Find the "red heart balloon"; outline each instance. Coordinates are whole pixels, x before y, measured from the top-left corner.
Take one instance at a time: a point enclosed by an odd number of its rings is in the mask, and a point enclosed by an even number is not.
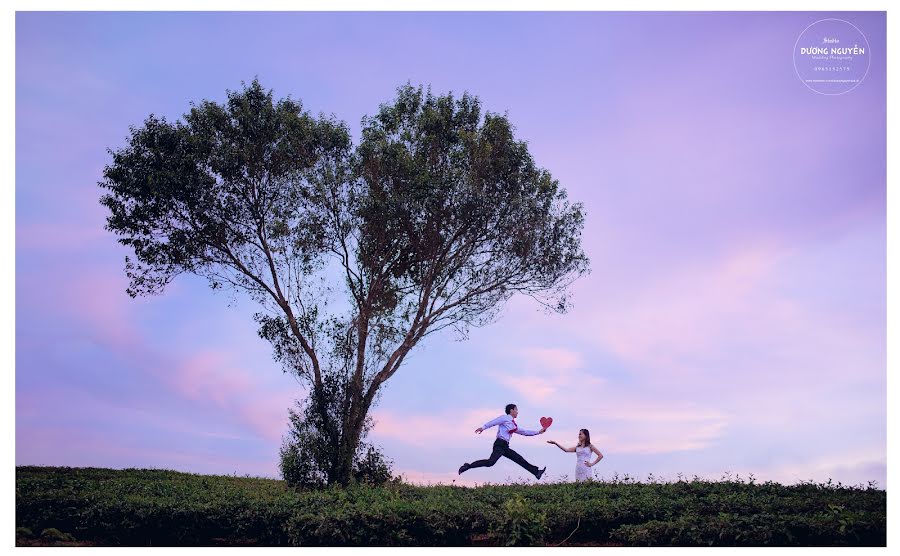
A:
[[[553,420],[552,417],[543,417],[540,419],[540,423],[542,427],[543,428],[549,428],[552,424]]]

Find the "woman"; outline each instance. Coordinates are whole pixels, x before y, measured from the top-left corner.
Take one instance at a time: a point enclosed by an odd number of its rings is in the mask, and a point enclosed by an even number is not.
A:
[[[603,458],[603,455],[596,447],[591,444],[589,431],[586,429],[580,429],[578,436],[578,443],[575,447],[565,448],[555,441],[551,440],[547,442],[555,445],[563,451],[576,453],[576,466],[575,475],[576,481],[585,481],[593,478],[590,469]],[[598,455],[595,461],[589,462],[591,451]]]

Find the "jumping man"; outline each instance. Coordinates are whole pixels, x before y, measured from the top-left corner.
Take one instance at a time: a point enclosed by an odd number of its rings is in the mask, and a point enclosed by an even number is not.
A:
[[[540,469],[526,461],[522,456],[509,447],[510,437],[514,433],[526,436],[532,436],[544,433],[544,428],[534,431],[519,429],[514,420],[518,415],[518,410],[516,404],[508,404],[505,409],[505,414],[492,420],[474,431],[479,434],[485,430],[494,426],[498,426],[497,436],[493,446],[492,454],[489,458],[463,464],[459,469],[459,475],[472,468],[493,466],[502,455],[520,465],[531,473],[539,480],[547,468]]]

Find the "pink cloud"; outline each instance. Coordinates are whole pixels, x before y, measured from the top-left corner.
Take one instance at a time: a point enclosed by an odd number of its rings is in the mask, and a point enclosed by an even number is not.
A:
[[[182,396],[192,400],[199,400],[210,401],[221,407],[226,407],[250,390],[253,385],[252,377],[243,371],[229,366],[225,360],[225,354],[211,351],[202,351],[190,355],[172,376],[172,384]]]
[[[547,439],[554,439],[565,445],[575,444],[579,428],[585,427],[591,430],[593,444],[604,452],[615,456],[630,455],[655,455],[679,452],[704,450],[714,445],[727,429],[730,418],[722,412],[678,401],[650,402],[633,395],[629,397],[620,391],[603,393],[593,390],[579,392],[578,399],[584,402],[576,405],[560,403],[549,410],[555,422],[542,437],[525,441],[522,448],[541,458]],[[455,418],[456,412],[433,415],[408,414],[379,409],[374,415],[376,422],[372,435],[375,441],[390,440],[419,450],[479,454],[485,450],[483,439],[470,430],[492,417],[496,410],[484,408],[462,412],[462,418]],[[555,449],[548,454],[556,456]],[[439,474],[431,478],[444,476]]]
[[[487,421],[496,417],[496,408],[476,408],[430,414],[411,414],[378,408],[371,414],[375,424],[372,431],[372,439],[377,440],[390,440],[419,448],[436,447],[435,439],[440,439],[440,446],[469,446],[477,443],[474,430]]]
[[[749,425],[770,433],[774,439],[801,433],[806,440],[797,450],[841,461],[840,448],[815,441],[824,426],[845,430],[884,422],[884,403],[871,403],[871,393],[884,388],[884,346],[877,322],[853,320],[852,314],[798,293],[811,286],[825,292],[833,285],[828,274],[861,246],[870,248],[880,229],[876,224],[851,233],[840,244],[828,243],[806,249],[761,240],[732,248],[725,256],[690,260],[624,285],[613,278],[585,281],[576,308],[563,318],[538,317],[529,306],[511,304],[509,336],[522,345],[541,339],[529,330],[546,330],[552,326],[557,339],[577,352],[581,346],[592,346],[616,357],[609,366],[629,381],[607,380],[606,368],[590,368],[590,374],[601,382],[583,382],[573,398],[563,383],[572,377],[564,371],[544,374],[506,373],[496,377],[508,387],[521,386],[519,393],[556,410],[559,427],[552,433],[573,439],[578,430],[571,423],[590,428],[596,444],[612,454],[652,455],[701,450],[715,462],[750,457],[750,453],[717,453],[717,443],[734,446]],[[863,308],[879,299],[870,295],[862,301],[835,299],[836,307]],[[838,279],[856,286],[867,275],[863,268]],[[869,440],[844,437],[843,442],[874,449]],[[865,438],[877,438],[879,430],[870,428]],[[836,295],[863,295],[848,288]],[[806,464],[797,470],[815,473],[815,469]],[[859,464],[873,466],[874,456]],[[751,438],[747,450],[761,440]]]
[[[301,398],[305,395],[302,391],[284,390],[277,392],[261,392],[251,396],[246,400],[242,399],[236,405],[237,415],[245,422],[249,424],[264,438],[270,441],[277,441],[287,432],[289,423],[288,408],[293,406],[295,400]]]
[[[763,387],[769,395],[773,381],[785,392],[817,382],[856,380],[844,371],[849,367],[877,369],[884,350],[878,348],[878,336],[845,318],[841,312],[820,310],[789,293],[783,277],[795,274],[797,251],[765,243],[739,248],[724,258],[684,265],[643,283],[614,294],[612,285],[605,286],[596,296],[583,299],[581,304],[556,326],[574,338],[573,343],[583,342],[598,345],[617,357],[648,388],[672,387],[685,392],[694,384],[702,392],[716,391],[730,395],[734,384],[741,381],[745,400],[748,390]],[[858,375],[874,379],[872,372]]]
[[[621,390],[599,391],[588,390],[579,393],[578,399],[583,403],[563,408],[556,414],[554,424],[548,431],[546,438],[552,438],[569,445],[575,445],[579,428],[588,428],[591,433],[592,443],[602,451],[618,455],[644,455],[703,450],[715,446],[716,441],[722,438],[733,418],[721,411],[697,407],[693,404],[668,400],[650,400],[642,392],[630,393]]]
[[[728,471],[746,478],[751,472],[758,481],[772,480],[784,484],[792,484],[804,481],[824,482],[829,479],[849,485],[853,485],[873,480],[878,482],[878,488],[887,489],[887,466],[884,445],[879,449],[843,451],[839,454],[826,457],[813,457],[790,463],[775,463],[750,469],[742,466]]]
[[[196,403],[222,415],[225,421],[239,420],[267,440],[278,441],[287,428],[288,418],[287,408],[293,405],[294,400],[303,395],[301,389],[284,389],[282,377],[261,377],[232,362],[231,358],[241,355],[238,349],[207,347],[182,353],[162,351],[149,343],[140,327],[145,309],[160,298],[129,298],[124,292],[127,282],[120,269],[105,269],[98,267],[83,267],[63,281],[47,281],[48,274],[42,274],[42,283],[29,283],[25,291],[30,309],[55,315],[113,352],[140,363],[141,371],[157,379],[178,398]],[[229,342],[232,348],[245,341],[241,339]],[[220,432],[210,430],[210,434],[224,434]]]
[[[46,385],[38,392],[30,390],[16,393],[16,409],[17,423],[23,423],[26,427],[39,426],[42,417],[51,414],[64,421],[77,418],[82,421],[105,422],[113,421],[120,424],[138,427],[147,427],[168,435],[172,434],[231,440],[245,439],[246,435],[237,434],[231,431],[228,423],[219,419],[214,420],[212,424],[186,419],[181,415],[155,410],[155,401],[109,398],[104,392],[90,391],[77,388],[63,388],[53,385]]]
[[[543,413],[555,418],[552,437],[576,440],[579,428],[591,428],[593,443],[619,454],[657,454],[704,449],[712,445],[726,429],[730,417],[720,410],[702,407],[690,402],[660,398],[650,391],[626,389],[599,376],[603,369],[598,369],[595,374],[582,368],[584,360],[579,353],[568,348],[529,346],[525,348],[508,350],[510,357],[526,370],[521,373],[490,372],[493,378],[531,403],[542,408]],[[737,272],[751,266],[742,261],[732,265],[730,271]]]
[[[504,350],[514,366],[522,370],[515,372],[493,370],[484,372],[531,403],[542,405],[561,401],[588,385],[596,387],[603,383],[602,379],[583,369],[584,359],[581,354],[571,349],[556,347],[527,346],[520,348],[515,347]]]
[[[238,418],[267,440],[276,441],[288,430],[288,408],[293,406],[294,401],[304,395],[301,390],[288,390],[270,391],[264,388],[259,378],[246,370],[228,363],[226,352],[201,351],[191,355],[171,374],[166,375],[167,379],[179,395],[187,399],[214,406],[218,409]]]
[[[131,300],[124,293],[128,282],[126,277],[98,267],[82,266],[75,272],[61,264],[51,272],[45,272],[35,276],[22,276],[17,286],[17,296],[23,296],[23,303],[29,310],[51,315],[55,318],[69,322],[81,332],[90,335],[95,339],[110,343],[123,351],[138,349],[142,342],[136,323],[136,307],[147,300]]]
[[[609,426],[615,430],[615,434],[601,434],[600,441],[606,450],[615,454],[630,454],[649,455],[704,450],[714,445],[715,441],[721,437],[727,426],[727,421],[708,422],[678,419],[671,421],[658,421],[651,423],[621,423]],[[597,446],[602,445],[594,442]]]
[[[712,263],[676,270],[641,288],[636,288],[623,295],[594,300],[593,306],[603,305],[604,311],[587,309],[588,314],[572,332],[601,342],[619,357],[652,368],[678,368],[680,379],[695,373],[695,369],[682,363],[682,358],[721,348],[723,336],[735,333],[734,323],[742,323],[746,314],[758,314],[758,289],[771,274],[783,251],[767,246],[754,246]],[[763,314],[770,319],[774,310],[786,318],[795,308],[785,300],[770,305],[771,311]]]
[[[523,397],[526,401],[537,404],[545,404],[555,397],[561,387],[568,383],[567,382],[541,375],[518,375],[499,373],[494,373],[493,378],[502,384],[512,391]]]
[[[17,429],[16,446],[16,465],[37,465],[101,467],[121,469],[130,467],[170,469],[195,473],[246,474],[273,477],[277,476],[277,461],[275,456],[258,459],[235,457],[219,458],[214,454],[173,449],[148,448],[135,439],[117,437],[77,427],[53,425],[41,426],[23,426]]]

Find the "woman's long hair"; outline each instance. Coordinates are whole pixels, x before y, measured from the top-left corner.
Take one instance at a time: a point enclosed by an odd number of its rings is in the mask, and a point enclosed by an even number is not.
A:
[[[589,446],[591,445],[590,434],[588,430],[589,429],[580,429],[580,432],[584,434],[584,443],[579,445],[581,446],[579,447]]]

